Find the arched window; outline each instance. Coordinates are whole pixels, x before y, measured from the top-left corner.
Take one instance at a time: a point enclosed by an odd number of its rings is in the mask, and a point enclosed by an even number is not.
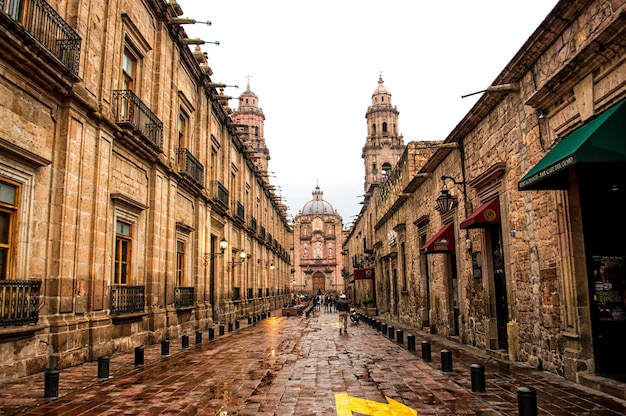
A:
[[[383,178],[387,178],[390,176],[391,170],[392,168],[390,163],[386,162],[384,162],[382,168],[382,172]]]
[[[384,122],[382,124],[382,129],[383,133],[386,133],[387,131],[387,124],[388,123]]]
[[[372,134],[375,135],[376,133],[376,125],[374,122],[372,125]]]

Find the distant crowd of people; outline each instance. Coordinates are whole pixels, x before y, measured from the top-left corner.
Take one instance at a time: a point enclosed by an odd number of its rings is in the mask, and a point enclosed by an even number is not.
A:
[[[345,294],[325,294],[318,292],[319,293],[311,297],[303,295],[294,295],[291,301],[291,306],[295,306],[310,302],[313,304],[313,311],[321,311],[323,304],[324,312],[329,313],[339,313],[339,332],[347,334],[347,328],[348,314],[350,311],[350,305]]]

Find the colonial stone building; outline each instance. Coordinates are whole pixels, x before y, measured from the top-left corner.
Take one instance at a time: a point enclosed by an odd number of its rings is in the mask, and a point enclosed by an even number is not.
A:
[[[561,375],[571,380],[624,398],[626,367],[625,270],[626,245],[620,235],[626,231],[626,221],[621,213],[625,198],[626,66],[626,1],[560,1],[465,116],[425,161],[410,156],[426,143],[411,142],[389,176],[373,187],[343,248],[347,255],[368,258],[374,280],[378,314],[482,349],[495,356],[521,362]],[[358,281],[364,267],[347,262],[347,274]]]
[[[192,52],[188,45],[201,42],[187,38],[183,25],[190,23],[175,1],[5,0],[0,2],[0,191],[0,378],[4,379],[52,368],[60,369],[119,351],[164,340],[275,308],[289,298],[291,229],[282,206],[263,175],[263,165],[250,158],[247,149],[256,146],[232,119],[219,83],[212,82],[213,72],[199,46]]]
[[[342,218],[329,202],[324,200],[322,190],[317,186],[312,193],[313,199],[305,204],[294,218],[293,229],[294,246],[293,261],[293,288],[295,292],[300,293],[314,294],[319,292],[326,293],[344,293],[345,289],[342,273],[343,267],[342,245],[343,241],[343,227]]]

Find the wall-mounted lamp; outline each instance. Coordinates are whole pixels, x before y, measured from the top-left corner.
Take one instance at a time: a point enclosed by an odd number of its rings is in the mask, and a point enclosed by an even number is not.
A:
[[[223,236],[219,243],[220,252],[218,253],[204,253],[203,258],[204,261],[204,265],[207,265],[209,261],[212,256],[222,256],[224,253],[226,249],[228,244],[226,239]]]
[[[193,39],[189,38],[186,38],[181,40],[182,43],[186,45],[196,45],[211,44],[220,45],[220,41],[205,41],[198,38]]]
[[[453,208],[456,201],[456,199],[450,194],[446,184],[446,180],[452,180],[455,185],[464,185],[466,182],[455,180],[453,177],[445,176],[440,177],[444,184],[440,194],[435,201],[437,206],[436,209],[442,213],[450,212]]]
[[[227,264],[230,266],[235,266],[244,263],[247,257],[247,255],[245,251],[243,250],[239,253],[240,261],[236,261],[228,262]]]
[[[269,268],[271,269],[269,270],[274,270],[275,267],[273,262],[270,262]]]

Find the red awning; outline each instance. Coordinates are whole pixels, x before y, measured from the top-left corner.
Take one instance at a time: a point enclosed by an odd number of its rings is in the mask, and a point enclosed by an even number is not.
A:
[[[374,271],[374,267],[365,267],[367,268],[355,269],[354,270],[354,280],[374,279],[375,275]]]
[[[421,248],[421,252],[425,254],[436,253],[445,253],[454,251],[454,232],[453,223],[444,226]]]
[[[460,223],[460,228],[466,229],[469,228],[480,228],[501,222],[499,204],[499,200],[497,197],[483,204],[468,217]]]

